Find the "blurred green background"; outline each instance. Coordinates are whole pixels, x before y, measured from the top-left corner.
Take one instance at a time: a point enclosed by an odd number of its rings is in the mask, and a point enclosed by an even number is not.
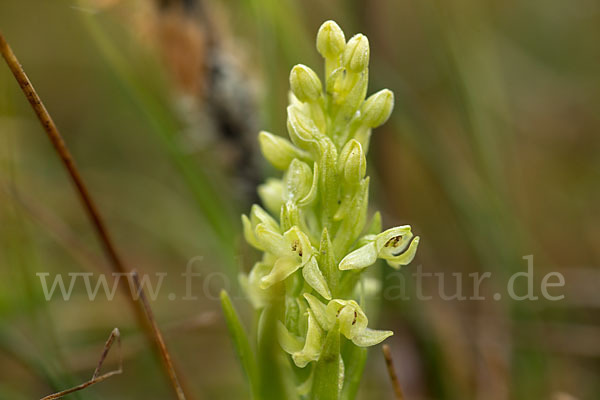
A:
[[[445,273],[448,295],[456,291],[451,273],[491,272],[493,276],[482,289],[486,293],[501,292],[510,275],[527,267],[523,256],[534,254],[536,295],[546,272],[561,271],[567,284],[551,292],[566,295],[562,301],[492,301],[446,301],[437,294],[438,280],[426,281],[430,301],[393,299],[399,277],[382,265],[377,270],[384,282],[377,327],[396,331],[389,342],[407,399],[600,399],[600,45],[600,3],[591,0],[457,1],[427,0],[242,0],[238,1],[194,0],[3,0],[0,4],[0,26],[64,136],[127,264],[145,273],[167,272],[161,293],[151,304],[182,376],[198,399],[243,399],[248,397],[219,309],[218,290],[225,286],[238,295],[236,303],[248,318],[251,312],[235,285],[237,272],[248,269],[257,256],[241,241],[239,215],[256,202],[255,185],[273,172],[259,157],[255,140],[259,128],[284,135],[289,69],[298,62],[323,70],[313,40],[322,21],[334,18],[349,36],[362,31],[371,41],[371,93],[388,86],[396,95],[396,108],[389,122],[374,132],[369,157],[373,208],[382,209],[384,227],[407,223],[423,238],[416,260],[401,272],[408,295],[415,292],[414,269]],[[90,379],[109,331],[118,326],[123,336],[124,373],[70,397],[82,399],[171,398],[170,388],[124,297],[88,300],[83,285],[76,285],[72,299],[45,301],[36,273],[105,272],[107,266],[95,236],[63,168],[7,67],[0,67],[0,399],[35,399]],[[361,390],[361,399],[393,398],[380,348],[372,349]],[[196,301],[181,300],[186,288],[181,275],[189,261],[200,256],[194,264],[206,279],[194,281]],[[104,368],[117,366],[114,353]],[[465,277],[464,292],[471,290]]]

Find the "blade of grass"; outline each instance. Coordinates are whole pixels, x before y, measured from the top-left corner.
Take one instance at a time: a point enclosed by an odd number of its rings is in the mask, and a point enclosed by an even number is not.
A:
[[[183,387],[180,382],[168,351],[162,334],[158,326],[149,302],[141,285],[137,271],[133,271],[132,274],[133,282],[135,286],[136,293],[139,297],[139,299],[144,308],[144,310],[152,329],[155,342],[160,351],[161,357],[178,398],[181,400],[185,400],[187,391],[184,391]]]
[[[258,378],[256,360],[248,339],[247,334],[231,301],[226,291],[222,290],[220,295],[222,307],[230,335],[233,341],[234,347],[242,365],[245,374],[249,383],[253,399],[261,399],[258,395]]]

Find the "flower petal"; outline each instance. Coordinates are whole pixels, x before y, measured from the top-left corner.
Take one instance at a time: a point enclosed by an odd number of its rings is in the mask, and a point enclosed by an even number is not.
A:
[[[261,247],[266,251],[279,257],[286,256],[290,256],[290,250],[284,239],[281,234],[274,230],[266,224],[261,223],[256,226],[254,230],[257,240]]]
[[[293,354],[292,357],[296,365],[301,368],[305,367],[309,362],[318,360],[323,343],[323,331],[312,314],[311,310],[308,310],[308,327],[304,346],[302,350]]]
[[[309,191],[303,198],[298,201],[298,206],[306,206],[312,203],[316,199],[318,187],[318,165],[315,161],[313,169],[313,174],[312,183]]]
[[[360,333],[352,338],[352,342],[356,345],[360,347],[367,347],[372,346],[378,344],[387,338],[393,335],[392,331],[375,330],[366,328]]]
[[[267,288],[278,282],[282,281],[299,269],[301,265],[298,261],[297,257],[292,256],[290,257],[284,257],[278,258],[273,267],[271,271],[268,275],[263,277],[260,281],[260,286],[263,290]]]
[[[275,231],[279,231],[279,224],[270,214],[257,204],[254,204],[251,209],[250,218],[250,222],[251,220],[253,227],[261,223],[266,225],[270,228]]]
[[[375,263],[378,253],[374,242],[369,243],[350,253],[345,257],[342,260],[338,266],[340,270],[345,270],[360,269],[365,268]]]
[[[329,331],[333,326],[334,319],[328,318],[327,314],[326,305],[322,303],[314,296],[308,293],[305,293],[304,296],[308,303],[313,315],[320,325],[324,330]]]
[[[303,266],[302,270],[302,274],[306,282],[323,297],[328,300],[332,299],[331,298],[331,293],[326,282],[325,278],[320,270],[317,262],[315,257],[311,257],[307,263]]]
[[[300,339],[291,334],[282,322],[278,320],[277,325],[277,335],[279,343],[282,348],[286,353],[291,354],[298,352],[302,350],[303,345]]]
[[[264,250],[263,246],[259,242],[252,227],[250,220],[246,215],[242,215],[243,232],[245,240],[252,246],[259,250]]]

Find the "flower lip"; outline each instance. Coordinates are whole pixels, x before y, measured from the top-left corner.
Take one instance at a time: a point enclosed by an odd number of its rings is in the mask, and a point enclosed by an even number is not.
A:
[[[393,257],[397,257],[407,252],[410,247],[412,243],[419,236],[412,236],[408,241],[404,247],[402,248],[396,253],[392,253]],[[401,242],[402,237],[400,234],[399,236],[392,238],[388,241],[388,243],[393,240],[394,240],[394,244]],[[387,247],[387,242],[386,245]]]

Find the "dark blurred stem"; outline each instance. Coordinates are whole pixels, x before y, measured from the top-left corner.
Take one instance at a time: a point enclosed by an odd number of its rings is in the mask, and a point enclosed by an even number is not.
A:
[[[120,274],[126,274],[130,273],[118,254],[97,208],[90,195],[66,145],[56,126],[15,55],[0,32],[0,51],[23,92],[34,110],[43,127],[70,176],[75,186],[86,211],[96,231],[113,271]],[[183,400],[192,397],[183,391],[171,362],[170,357],[156,323],[152,318],[152,314],[145,311],[150,309],[141,302],[134,299],[126,285],[121,285],[134,310],[139,324],[144,330],[149,340],[154,343],[162,361],[162,365],[179,400]]]
[[[383,354],[385,359],[386,365],[388,372],[393,388],[396,400],[403,400],[405,399],[394,367],[390,349],[388,345],[384,344],[382,347]]]

